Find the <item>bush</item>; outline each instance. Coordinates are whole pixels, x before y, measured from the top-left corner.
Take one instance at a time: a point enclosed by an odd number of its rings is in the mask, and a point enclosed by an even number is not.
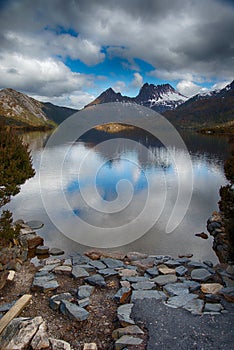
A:
[[[20,226],[18,225],[14,227],[12,224],[13,222],[12,213],[8,210],[4,210],[0,218],[0,237],[5,241],[12,241],[18,237],[20,230]]]

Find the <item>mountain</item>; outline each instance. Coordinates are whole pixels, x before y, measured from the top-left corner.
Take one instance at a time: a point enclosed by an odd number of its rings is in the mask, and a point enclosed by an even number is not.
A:
[[[152,84],[145,83],[140,90],[138,95],[135,97],[122,96],[122,93],[117,93],[111,88],[106,90],[93,101],[84,108],[94,105],[111,102],[121,102],[125,103],[127,102],[139,104],[153,109],[158,112],[162,112],[166,110],[173,109],[187,100],[187,97],[181,94],[177,91],[169,84],[156,85]]]
[[[60,123],[64,120],[70,115],[77,111],[69,108],[56,106],[50,103],[43,103],[13,89],[8,88],[0,91],[0,118],[5,120],[7,124],[13,125],[18,127],[29,128],[36,128],[47,129],[52,128],[58,123]]]
[[[228,122],[233,121],[234,117],[234,80],[223,89],[209,92],[209,93],[198,94],[189,99],[174,110],[167,111],[163,113],[166,118],[171,122],[176,125],[181,126],[187,128],[195,128],[200,127],[204,128]]]

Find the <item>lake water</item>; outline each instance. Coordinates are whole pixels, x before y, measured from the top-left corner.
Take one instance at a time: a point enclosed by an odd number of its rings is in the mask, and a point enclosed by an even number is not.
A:
[[[219,188],[227,182],[223,172],[223,164],[228,155],[228,145],[225,138],[201,135],[185,131],[181,135],[188,149],[192,161],[193,175],[193,191],[191,201],[185,216],[177,228],[170,233],[165,233],[165,228],[174,205],[178,188],[176,170],[171,157],[171,153],[183,160],[184,150],[172,148],[170,152],[152,137],[141,130],[132,131],[122,131],[116,134],[110,134],[100,131],[91,131],[73,144],[63,144],[43,149],[50,134],[36,132],[23,134],[23,140],[28,143],[32,152],[33,165],[36,170],[36,176],[28,181],[23,185],[19,194],[13,198],[8,207],[13,211],[14,219],[37,220],[44,222],[44,227],[37,232],[44,237],[46,246],[63,248],[67,255],[76,251],[82,252],[90,248],[83,243],[89,242],[86,227],[82,222],[93,228],[92,235],[96,235],[97,246],[108,247],[109,243],[102,238],[102,229],[109,230],[108,237],[112,235],[112,229],[116,227],[123,227],[122,240],[114,239],[113,250],[130,251],[140,251],[152,254],[168,254],[175,257],[181,254],[193,254],[195,259],[218,261],[212,249],[212,237],[206,240],[196,237],[195,233],[206,231],[206,221],[213,210],[218,210]],[[138,215],[142,215],[136,234],[136,240],[126,228]],[[40,168],[42,151],[49,167]],[[149,230],[141,236],[138,231],[145,225],[149,225]],[[66,154],[62,166],[62,177],[59,154]],[[148,197],[152,199],[144,212],[145,204]],[[151,224],[153,216],[157,216],[154,225]],[[132,242],[125,244],[131,235]],[[139,139],[145,147],[139,147]],[[105,141],[110,138],[111,142],[106,144]],[[41,198],[41,193],[46,195]],[[95,173],[95,185],[93,178]],[[149,192],[149,181],[151,185]]]

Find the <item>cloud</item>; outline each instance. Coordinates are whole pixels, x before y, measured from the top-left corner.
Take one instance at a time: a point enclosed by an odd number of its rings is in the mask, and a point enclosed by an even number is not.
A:
[[[191,81],[183,80],[179,82],[176,87],[179,92],[184,95],[188,97],[194,96],[195,95],[199,93],[204,93],[209,91],[209,89],[205,88],[202,87],[198,85]]]
[[[126,88],[126,85],[124,81],[117,81],[115,85],[114,84],[113,88],[115,92],[119,92],[121,93],[125,92]]]
[[[137,88],[142,87],[143,83],[143,78],[140,73],[137,72],[133,74],[134,76],[134,78],[131,84],[133,88],[134,87]]]

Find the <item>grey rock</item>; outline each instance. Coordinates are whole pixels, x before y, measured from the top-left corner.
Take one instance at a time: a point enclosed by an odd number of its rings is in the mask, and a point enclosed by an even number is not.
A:
[[[183,307],[190,301],[197,298],[198,296],[194,294],[182,294],[177,296],[171,297],[167,300],[166,305],[173,308],[178,308]]]
[[[132,303],[138,300],[148,299],[165,300],[166,300],[166,296],[162,291],[152,290],[140,290],[136,291],[133,291],[132,295],[131,300]]]
[[[55,256],[59,255],[63,255],[64,253],[65,252],[61,249],[57,248],[52,248],[49,250],[49,254]]]
[[[15,303],[15,301],[11,303],[5,303],[1,305],[0,306],[0,312],[3,313],[9,311],[11,308]]]
[[[65,315],[66,315],[72,319],[74,319],[78,321],[82,321],[87,319],[90,313],[83,308],[72,303],[68,301],[62,300],[60,306],[60,311]]]
[[[226,272],[231,275],[234,276],[234,265],[228,265],[227,269],[226,267]]]
[[[90,303],[90,299],[88,297],[83,299],[78,300],[78,305],[83,308],[87,307]]]
[[[107,268],[106,267],[106,266],[103,262],[96,260],[91,260],[89,263],[90,265],[94,267],[94,268],[99,270]]]
[[[130,304],[125,304],[118,307],[117,312],[117,316],[122,326],[133,325],[135,324],[134,320],[130,317],[133,305],[135,305],[132,303]]]
[[[50,345],[48,337],[47,328],[45,321],[43,321],[39,326],[37,331],[35,335],[33,337],[31,341],[30,348],[32,348],[32,350],[42,349],[46,349],[49,348]]]
[[[49,253],[50,248],[46,246],[40,246],[42,245],[36,247],[36,252],[35,250],[36,255],[45,255]]]
[[[25,223],[27,226],[28,226],[33,230],[39,229],[43,227],[44,225],[44,223],[40,221],[34,220],[30,221],[29,221]]]
[[[83,285],[79,287],[77,291],[77,295],[78,299],[82,299],[89,298],[92,294],[93,293],[95,288],[92,286],[87,285]]]
[[[232,302],[234,302],[234,287],[228,287],[221,289],[219,292],[219,294],[223,295],[226,300]]]
[[[115,350],[119,350],[126,349],[127,346],[131,346],[131,347],[140,345],[143,341],[142,339],[127,335],[123,335],[122,337],[118,339],[115,343]]]
[[[131,288],[127,287],[121,287],[114,296],[114,300],[118,300],[116,301],[123,303],[128,299],[131,294]]]
[[[89,275],[89,273],[83,268],[79,267],[79,265],[75,265],[74,267],[73,265],[72,271],[72,275],[75,279],[80,278],[88,277]]]
[[[91,273],[96,271],[95,267],[92,266],[88,264],[83,264],[79,265],[75,265],[75,266],[79,266],[79,267],[84,269],[88,272]]]
[[[53,272],[57,274],[67,275],[71,275],[72,268],[71,266],[63,265],[62,266],[58,266],[54,268]]]
[[[210,272],[208,270],[201,268],[196,269],[192,270],[191,274],[191,278],[196,281],[202,281],[202,282],[206,281],[212,276]]]
[[[176,274],[176,275],[180,276],[184,276],[188,271],[189,270],[185,267],[181,265],[182,266],[179,266],[175,268]]]
[[[60,306],[62,300],[72,301],[73,298],[71,294],[69,293],[60,293],[62,294],[58,294],[53,296],[49,299],[49,304],[50,308],[54,310],[58,310]]]
[[[63,264],[65,266],[71,266],[72,264],[72,262],[70,258],[69,258],[65,260]]]
[[[148,281],[146,282],[140,282],[134,283],[132,284],[132,288],[135,290],[150,290],[154,288],[155,287],[155,283]]]
[[[189,294],[189,290],[187,286],[182,283],[171,283],[173,284],[168,284],[163,287],[163,291],[171,297],[174,296],[184,294]]]
[[[205,297],[205,301],[209,303],[219,303],[221,299],[221,297],[219,295],[215,294],[206,294]]]
[[[113,276],[118,274],[119,273],[115,270],[110,268],[104,268],[106,269],[99,270],[98,273],[106,277],[108,277]]]
[[[105,279],[100,275],[98,274],[94,274],[96,275],[93,275],[89,277],[85,278],[85,281],[94,286],[96,286],[105,287],[106,285]]]
[[[38,270],[40,271],[38,272],[47,271],[45,272],[50,272],[56,267],[60,265],[60,263],[58,263],[56,264],[46,265]]]
[[[228,277],[223,275],[222,278],[223,281],[225,286],[228,287],[234,287],[234,280],[232,280],[232,279]]]
[[[107,267],[112,269],[117,268],[124,267],[124,263],[120,260],[109,258],[106,258],[102,259],[102,261]]]
[[[222,226],[221,223],[215,221],[211,222],[211,223],[207,225],[207,230],[210,232],[214,231],[216,228],[220,228]]]
[[[173,274],[173,275],[171,274],[167,274],[169,275],[161,275],[154,278],[150,280],[150,281],[154,282],[160,286],[167,285],[165,284],[171,283],[175,283],[177,281],[177,277]]]
[[[209,267],[203,263],[195,261],[191,261],[188,263],[188,267],[195,268],[202,268],[206,269]]]
[[[156,266],[151,268],[150,268],[146,270],[146,273],[152,277],[155,277],[159,275],[159,272]]]
[[[77,255],[71,256],[72,264],[73,265],[77,265],[88,264],[92,262],[92,260],[87,257],[80,254],[75,254]]]
[[[116,340],[120,338],[121,336],[126,335],[142,335],[145,333],[136,325],[130,325],[132,326],[127,326],[123,328],[119,328],[114,330],[112,333],[112,338]]]
[[[149,279],[143,276],[134,276],[130,277],[122,277],[122,280],[125,280],[131,283],[144,282],[150,281],[149,280]]]
[[[213,267],[213,263],[210,261],[208,260],[203,261],[204,264],[211,268]]]
[[[202,312],[204,305],[204,301],[200,299],[192,299],[183,306],[183,308],[195,315],[199,315],[203,313]]]
[[[221,312],[223,310],[223,306],[219,303],[206,303],[205,305],[204,312]]]
[[[52,338],[49,338],[49,340],[51,347],[52,350],[72,350],[70,346],[70,344],[65,341]]]
[[[47,276],[37,277],[34,278],[31,288],[32,291],[39,291],[46,292],[54,290],[56,290],[59,286],[58,282],[54,279],[54,275],[52,274],[48,274]]]
[[[176,261],[177,261],[181,264],[186,264],[191,261],[191,259],[184,257],[182,258],[177,258]]]
[[[190,292],[193,292],[199,290],[200,288],[201,287],[199,282],[185,280],[184,282],[183,280],[183,284],[187,287],[188,287]]]
[[[180,266],[180,262],[177,261],[179,260],[169,259],[171,260],[167,260],[165,263],[165,265],[167,265],[169,267],[175,267]]]
[[[148,257],[147,254],[142,253],[138,252],[128,252],[130,253],[126,253],[128,254],[126,255],[129,260],[132,261],[136,261],[140,259],[144,259]]]

